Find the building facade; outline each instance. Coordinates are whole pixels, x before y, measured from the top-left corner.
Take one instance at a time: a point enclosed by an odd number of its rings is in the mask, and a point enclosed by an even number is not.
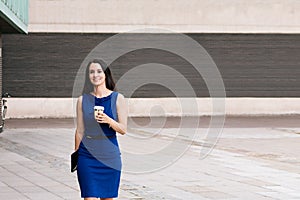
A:
[[[73,116],[71,112],[65,110],[73,110],[68,106],[72,98],[77,97],[73,93],[74,81],[81,65],[86,56],[98,45],[109,38],[118,34],[135,30],[129,37],[129,42],[138,43],[140,39],[145,40],[152,34],[165,36],[157,43],[174,43],[176,39],[172,39],[174,34],[183,34],[191,38],[202,46],[208,53],[218,68],[225,86],[227,107],[226,114],[300,114],[298,99],[300,95],[299,67],[300,61],[298,54],[300,50],[300,25],[299,0],[269,0],[265,1],[255,0],[250,2],[245,0],[213,1],[182,1],[160,0],[147,0],[143,1],[135,0],[124,1],[118,0],[92,0],[88,1],[72,0],[30,0],[29,15],[28,35],[22,35],[16,34],[4,35],[4,63],[6,67],[3,72],[4,91],[11,93],[16,99],[11,99],[11,104],[17,101],[29,102],[30,98],[35,98],[42,105],[46,102],[58,106],[56,111],[43,117]],[[210,93],[204,79],[187,60],[170,52],[157,49],[146,48],[129,52],[114,60],[111,65],[116,81],[120,80],[126,73],[137,66],[149,63],[160,63],[170,67],[180,73],[190,84],[194,90],[195,97],[185,93],[186,88],[174,82],[174,88],[179,91],[179,95],[162,85],[154,83],[148,83],[138,88],[133,93],[129,87],[121,87],[120,92],[131,99],[132,115],[139,115],[136,110],[149,110],[141,115],[148,115],[151,110],[150,106],[146,108],[135,107],[137,101],[148,101],[146,105],[165,104],[174,97],[181,98],[196,98],[200,105],[199,114],[211,115]],[[29,106],[30,110],[13,109],[11,117],[37,117],[47,112],[41,109],[40,113]],[[170,30],[175,33],[152,32],[144,30],[149,28]],[[163,106],[166,114],[179,116],[179,112]],[[171,82],[176,77],[166,76]],[[124,44],[120,44],[119,49],[124,48]],[[135,80],[140,77],[130,77]]]
[[[3,58],[5,61],[5,53],[4,55],[3,52],[3,43],[6,43],[5,39],[5,35],[14,34],[14,35],[21,34],[27,34],[28,30],[27,31],[28,21],[28,0],[0,0],[0,106],[2,111],[2,107],[3,75],[3,69],[7,69],[9,67],[14,67],[12,66],[6,66],[3,62]],[[2,112],[0,112],[0,132],[3,129]]]

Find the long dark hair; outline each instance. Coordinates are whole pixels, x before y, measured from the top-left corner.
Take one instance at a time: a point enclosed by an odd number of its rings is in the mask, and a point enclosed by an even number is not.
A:
[[[115,83],[110,69],[104,61],[100,59],[95,59],[91,61],[90,61],[87,66],[85,72],[85,81],[83,91],[82,93],[89,93],[93,91],[94,89],[94,87],[90,81],[89,76],[89,68],[92,63],[96,63],[99,64],[104,72],[105,76],[105,80],[106,88],[113,91],[117,88],[115,88]]]

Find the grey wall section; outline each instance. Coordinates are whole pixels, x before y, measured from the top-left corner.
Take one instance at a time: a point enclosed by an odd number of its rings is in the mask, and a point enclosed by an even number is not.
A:
[[[223,78],[228,97],[300,97],[300,34],[187,34],[201,44],[209,53],[217,65]],[[3,91],[11,93],[15,97],[71,97],[75,75],[86,55],[98,44],[114,34],[83,34],[33,33],[28,35],[3,35]],[[185,60],[169,52],[152,49],[144,49],[128,53],[117,59],[111,66],[116,81],[126,72],[137,65],[156,62],[167,65],[177,70],[189,80],[198,97],[208,97],[209,95],[204,81],[194,68]],[[168,97],[175,96],[168,88],[154,84],[148,84],[135,91],[132,97]],[[122,90],[126,97],[131,91]],[[174,84],[180,90],[186,90],[179,85]]]

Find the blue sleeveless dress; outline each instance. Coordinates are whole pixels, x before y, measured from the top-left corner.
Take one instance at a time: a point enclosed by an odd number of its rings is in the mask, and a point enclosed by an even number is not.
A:
[[[78,180],[80,186],[82,198],[90,197],[103,198],[114,198],[118,196],[118,191],[119,187],[122,163],[121,162],[121,156],[115,131],[106,124],[99,124],[94,118],[94,107],[95,105],[104,107],[104,113],[116,121],[117,119],[116,101],[118,94],[117,92],[112,92],[108,97],[98,98],[90,94],[83,94],[82,104],[83,118],[85,130],[83,138],[79,146],[79,152],[77,172]]]

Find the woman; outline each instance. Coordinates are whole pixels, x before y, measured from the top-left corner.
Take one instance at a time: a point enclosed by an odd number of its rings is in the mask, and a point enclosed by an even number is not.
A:
[[[103,60],[94,60],[86,67],[85,83],[82,96],[79,97],[77,103],[77,126],[75,136],[75,150],[78,150],[79,157],[78,158],[77,174],[81,192],[81,197],[85,200],[92,200],[100,198],[102,200],[111,200],[118,196],[118,192],[121,172],[121,159],[116,134],[119,133],[123,135],[126,133],[127,125],[127,108],[124,96],[119,93],[114,91],[115,87],[111,72]],[[94,116],[94,106],[104,106],[104,112]]]

